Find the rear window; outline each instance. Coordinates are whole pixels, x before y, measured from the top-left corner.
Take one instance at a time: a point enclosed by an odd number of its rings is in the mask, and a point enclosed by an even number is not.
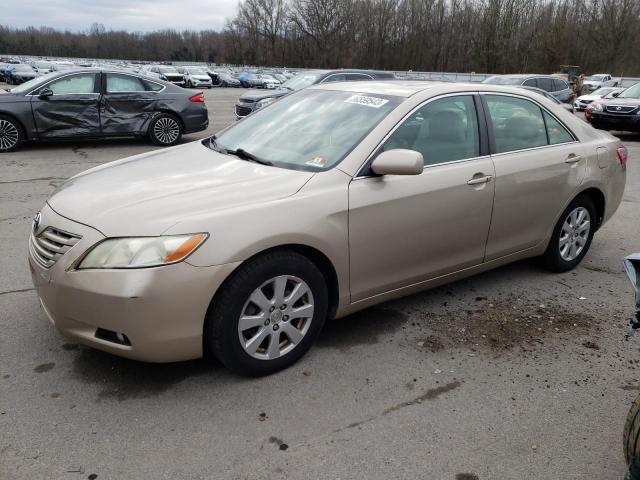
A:
[[[553,82],[554,87],[554,91],[561,91],[569,88],[567,84],[563,80],[559,79],[554,79]]]
[[[549,78],[538,78],[537,81],[537,87],[548,92],[550,92],[555,91],[554,87],[553,80]]]

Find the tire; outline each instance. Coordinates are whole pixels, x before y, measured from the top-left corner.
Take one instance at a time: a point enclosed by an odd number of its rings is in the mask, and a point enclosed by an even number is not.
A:
[[[153,119],[149,127],[149,137],[154,144],[162,146],[171,146],[176,144],[180,141],[182,134],[182,130],[180,122],[178,118],[172,114],[162,113]]]
[[[591,244],[595,230],[597,219],[597,214],[593,202],[588,196],[581,194],[576,197],[561,215],[555,227],[546,251],[542,258],[543,265],[549,270],[555,272],[564,272],[572,269],[579,264],[586,254]],[[563,246],[560,245],[563,240]]]
[[[640,480],[640,396],[637,396],[632,404],[627,416],[625,423],[623,437],[623,445],[625,458],[629,471],[628,476],[624,478],[631,480]]]
[[[308,258],[291,251],[281,250],[267,253],[250,260],[233,273],[216,295],[208,312],[204,332],[205,344],[218,360],[231,370],[246,376],[259,376],[271,374],[291,366],[308,351],[320,332],[326,319],[328,304],[328,290],[323,274]],[[277,304],[290,298],[299,286],[304,294],[289,305]],[[306,318],[294,317],[297,309],[310,315]],[[260,299],[261,306],[251,301],[251,297]],[[240,317],[247,317],[243,329]]]
[[[11,117],[3,115],[0,115],[0,153],[5,153],[12,152],[20,148],[24,141],[25,137],[24,132],[20,123]]]

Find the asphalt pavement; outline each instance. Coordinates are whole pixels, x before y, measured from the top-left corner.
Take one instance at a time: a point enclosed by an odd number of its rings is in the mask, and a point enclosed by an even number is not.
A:
[[[204,360],[164,365],[133,362],[78,345],[58,334],[40,309],[27,266],[27,243],[32,217],[62,180],[93,166],[156,148],[144,140],[33,144],[0,159],[0,479],[331,479],[526,480],[576,479],[621,480],[625,472],[621,435],[628,405],[639,392],[640,340],[623,341],[626,319],[632,312],[632,289],[622,271],[621,256],[640,250],[640,135],[622,135],[630,153],[626,192],[618,213],[597,234],[584,262],[572,272],[551,275],[531,261],[524,261],[404,299],[386,303],[327,325],[317,345],[296,366],[266,378],[248,379],[234,375],[215,362]],[[184,142],[199,139],[233,122],[233,105],[241,89],[214,89],[205,93],[211,119],[209,131],[185,137]]]

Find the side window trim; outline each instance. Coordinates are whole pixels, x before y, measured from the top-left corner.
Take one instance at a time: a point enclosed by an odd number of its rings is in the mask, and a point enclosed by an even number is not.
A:
[[[374,176],[369,169],[372,162],[379,154],[381,148],[397,129],[416,112],[428,104],[434,101],[449,97],[464,96],[472,96],[475,105],[476,116],[478,127],[480,153],[479,156],[441,163],[425,165],[423,169],[431,168],[447,164],[452,164],[472,161],[490,156],[488,148],[490,144],[488,136],[488,129],[484,114],[485,107],[482,104],[482,109],[478,106],[481,101],[477,91],[469,91],[465,92],[458,92],[440,95],[427,99],[413,108],[400,119],[385,135],[376,145],[356,172],[352,179],[368,178]],[[484,144],[487,150],[482,149]]]
[[[116,94],[143,93],[152,93],[156,94],[161,92],[165,90],[166,86],[145,78],[127,73],[121,72],[115,72],[103,72],[104,84],[103,90],[105,94],[113,95]],[[163,87],[159,90],[147,90],[146,88],[142,91],[128,91],[108,92],[107,87],[107,78],[109,74],[113,74],[125,76],[132,77],[136,79],[144,85],[147,83],[157,85]]]
[[[100,72],[73,72],[57,77],[46,83],[35,88],[24,96],[37,96],[36,92],[42,89],[63,78],[74,75],[91,74],[95,75],[100,76]],[[53,96],[66,95],[100,95],[100,91],[96,92],[86,93],[75,93],[53,94]],[[94,82],[94,91],[95,89],[95,80]]]
[[[494,92],[479,92],[484,111],[485,120],[487,124],[487,131],[489,139],[490,155],[502,155],[511,153],[538,149],[555,147],[559,145],[565,145],[569,143],[580,143],[578,138],[571,129],[554,114],[534,100],[520,95],[508,93]],[[504,152],[496,152],[495,138],[492,121],[489,115],[489,110],[486,101],[486,95],[505,96],[519,98],[530,101],[540,108],[544,123],[548,143],[547,145]],[[573,139],[573,142],[568,142],[556,144],[549,144],[548,132],[543,112],[545,112],[557,121],[570,135]]]

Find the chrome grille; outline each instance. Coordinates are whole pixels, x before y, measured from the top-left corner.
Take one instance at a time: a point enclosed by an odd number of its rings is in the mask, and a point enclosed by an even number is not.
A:
[[[617,113],[624,114],[629,113],[636,109],[638,107],[634,106],[612,105],[607,105],[606,107],[606,111],[612,113]]]
[[[36,236],[32,234],[30,237],[29,246],[30,252],[33,258],[41,265],[46,268],[49,268],[82,238],[78,235],[70,233],[52,227],[48,227]]]

